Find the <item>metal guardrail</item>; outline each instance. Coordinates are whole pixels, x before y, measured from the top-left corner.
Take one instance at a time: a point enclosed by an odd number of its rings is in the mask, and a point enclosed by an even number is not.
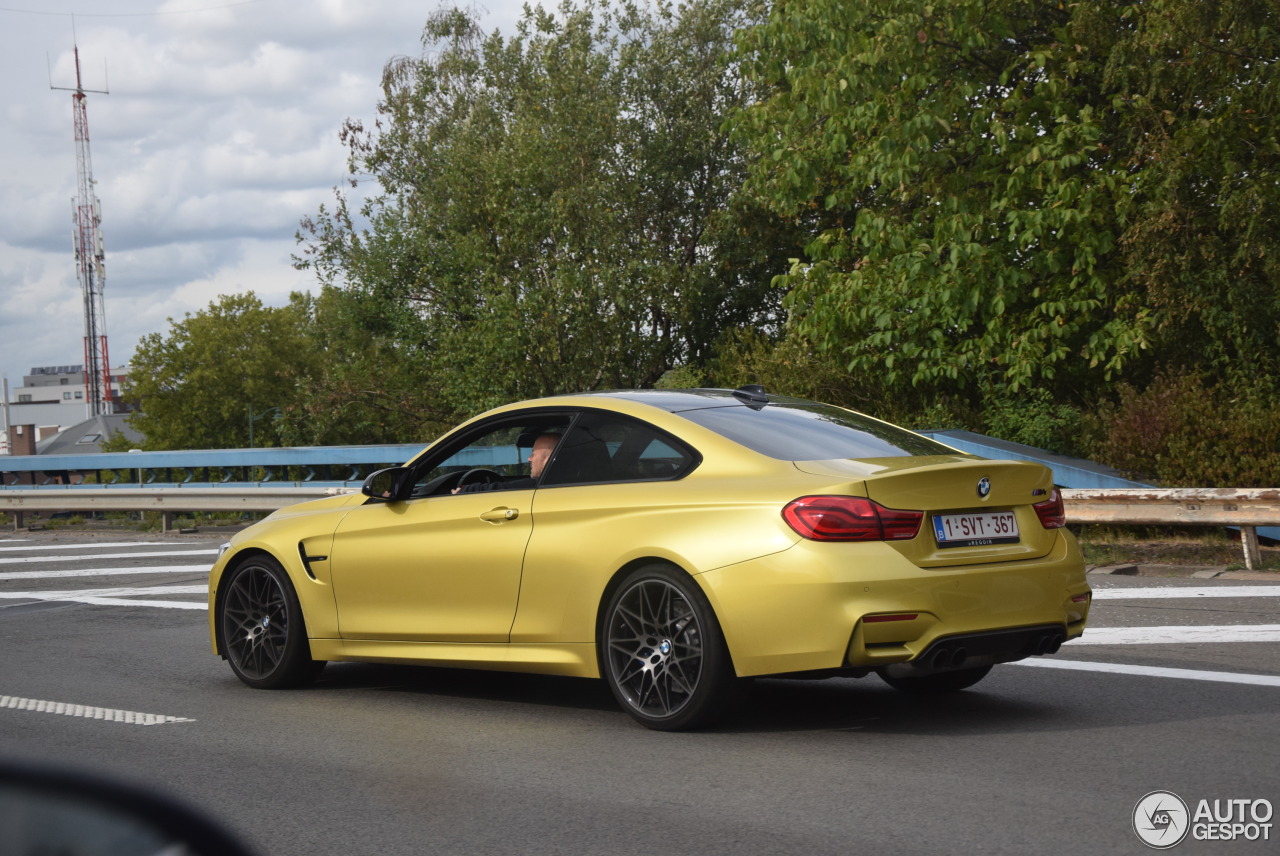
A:
[[[1096,489],[1062,490],[1068,524],[1215,526],[1240,526],[1245,565],[1251,570],[1261,563],[1256,527],[1280,525],[1280,488],[1258,489]],[[0,510],[13,514],[15,529],[23,527],[25,513],[47,511],[161,511],[164,531],[169,531],[178,512],[269,512],[293,503],[355,489],[349,487],[280,485],[227,488],[190,487],[134,488],[71,487],[55,489],[0,490]]]
[[[15,530],[24,528],[27,513],[46,512],[120,512],[149,511],[162,513],[162,531],[171,531],[176,516],[183,512],[270,512],[292,504],[355,489],[315,486],[258,486],[232,489],[202,487],[180,488],[131,488],[105,489],[101,487],[0,491],[0,510],[12,515]]]
[[[239,486],[286,482],[335,486],[357,484],[374,469],[401,464],[417,455],[426,445],[422,444],[162,451],[22,456],[0,456],[0,492],[11,489],[53,488],[90,483],[114,489],[138,488],[146,485]]]
[[[1280,525],[1280,488],[1252,489],[1232,489],[1143,488],[1139,489],[1099,489],[1061,490],[1071,523],[1116,523],[1162,525],[1202,525],[1261,526]]]
[[[358,485],[374,470],[400,465],[416,457],[424,448],[423,444],[174,451],[68,455],[0,456],[0,495],[12,490],[60,490],[70,487],[90,489],[134,489],[146,486],[166,487],[240,489],[253,486],[291,484],[298,486],[347,487]],[[519,463],[522,455],[515,445],[464,448],[449,460],[450,466],[490,468]]]
[[[1280,526],[1280,488],[1240,489],[1137,488],[1133,489],[1082,489],[1062,491],[1068,522],[1077,524],[1192,525],[1239,527],[1246,569],[1253,570],[1261,564],[1257,527]]]
[[[18,529],[29,512],[161,511],[164,531],[169,531],[178,512],[207,511],[266,512],[338,489],[354,489],[374,470],[399,465],[419,455],[425,444],[161,451],[23,456],[0,456],[0,512],[10,512]],[[449,461],[459,467],[492,467],[519,462],[520,451],[514,445],[464,448]]]

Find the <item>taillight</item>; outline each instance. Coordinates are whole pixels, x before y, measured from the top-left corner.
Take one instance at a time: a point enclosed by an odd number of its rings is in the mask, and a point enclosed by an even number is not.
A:
[[[843,496],[808,496],[794,500],[784,508],[782,514],[787,523],[804,538],[820,541],[861,541],[906,540],[916,537],[923,516],[923,511],[888,509],[866,498]]]
[[[1052,490],[1048,499],[1034,504],[1033,507],[1043,527],[1047,529],[1059,528],[1065,526],[1065,509],[1060,491],[1055,486]]]

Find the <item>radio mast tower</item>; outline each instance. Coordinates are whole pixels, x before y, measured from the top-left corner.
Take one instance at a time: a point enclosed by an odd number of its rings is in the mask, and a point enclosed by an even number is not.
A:
[[[86,92],[109,94],[106,90],[86,90],[82,84],[77,44],[74,48],[77,86],[73,90],[66,87],[50,87],[72,92],[74,135],[77,160],[78,196],[73,200],[74,248],[83,300],[84,320],[84,362],[87,407],[89,417],[115,412],[115,406],[110,377],[111,366],[108,352],[103,291],[105,284],[105,256],[103,238],[100,230],[101,216],[100,202],[94,193],[86,103]]]

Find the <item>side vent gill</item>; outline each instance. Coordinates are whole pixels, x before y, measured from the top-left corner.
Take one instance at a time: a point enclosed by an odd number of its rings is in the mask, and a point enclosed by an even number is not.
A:
[[[309,577],[313,580],[318,580],[311,566],[312,562],[324,561],[328,559],[328,555],[322,555],[314,556],[308,555],[304,542],[299,542],[298,547],[299,555],[305,570]]]

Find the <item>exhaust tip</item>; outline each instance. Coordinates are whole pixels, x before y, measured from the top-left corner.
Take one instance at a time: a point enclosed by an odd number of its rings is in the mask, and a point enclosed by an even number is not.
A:
[[[1062,634],[1047,634],[1037,639],[1035,645],[1035,655],[1047,655],[1056,653],[1060,648],[1065,638]]]

